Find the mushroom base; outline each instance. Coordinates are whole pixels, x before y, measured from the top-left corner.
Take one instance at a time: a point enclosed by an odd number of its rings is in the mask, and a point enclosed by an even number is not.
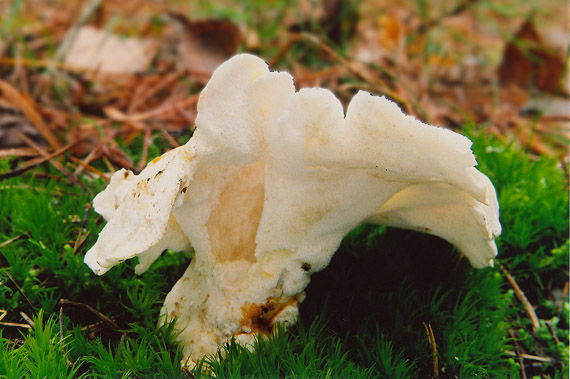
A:
[[[217,280],[229,272],[240,272],[246,276],[250,276],[260,264],[252,264],[244,260],[222,264],[224,269],[206,272],[197,270],[195,261],[192,262],[182,277],[175,285],[167,296],[161,314],[161,322],[168,320],[175,320],[175,327],[180,333],[178,338],[184,347],[184,365],[194,366],[195,360],[218,352],[219,348],[234,337],[237,342],[246,346],[252,346],[256,336],[271,333],[277,323],[288,326],[296,322],[298,318],[298,307],[304,298],[304,292],[291,296],[284,294],[279,282],[273,287],[261,292],[259,287],[254,291],[247,291],[244,286],[230,280]]]

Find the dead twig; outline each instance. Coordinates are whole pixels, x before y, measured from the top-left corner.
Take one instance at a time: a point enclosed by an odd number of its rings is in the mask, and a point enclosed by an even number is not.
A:
[[[84,212],[80,229],[74,245],[74,254],[77,254],[78,250],[82,246],[89,235],[89,231],[84,237],[83,234],[86,229],[89,214],[91,210],[91,203],[86,203],[84,207]]]
[[[430,324],[423,323],[424,328],[425,328],[428,340],[428,342],[430,346],[432,351],[433,361],[433,378],[439,378],[439,369],[438,358],[437,347],[434,335],[432,328]]]
[[[162,129],[161,128],[161,133],[165,140],[166,140],[170,143],[173,148],[176,148],[180,146],[178,143],[166,130]]]
[[[513,289],[514,289],[515,295],[519,301],[523,304],[528,315],[531,321],[532,325],[533,332],[536,332],[540,326],[539,320],[536,314],[532,305],[528,300],[526,296],[522,290],[518,285],[515,280],[506,269],[502,264],[499,267],[501,271],[505,276],[505,277]]]
[[[523,359],[531,360],[541,362],[548,362],[546,363],[552,362],[552,359],[547,357],[541,357],[539,356],[522,353],[518,354],[515,352],[508,350],[504,351],[504,354],[509,355],[507,356],[519,357]]]
[[[177,102],[175,105],[174,103],[174,108],[177,114],[183,118],[189,125],[194,126],[195,121],[196,117],[196,112],[191,113],[182,108]]]
[[[151,86],[142,86],[138,87],[127,109],[127,114],[133,114],[138,107],[145,102],[151,97],[160,91],[177,82],[180,78],[185,73],[183,70],[179,72],[175,72],[167,75],[155,84]]]
[[[0,174],[0,181],[6,179],[13,177],[18,176],[33,168],[37,166],[53,159],[68,151],[77,144],[84,139],[80,139],[57,150],[49,154],[42,155],[42,154],[38,152],[42,157],[37,159],[31,160],[22,165],[22,167],[13,170],[6,173]],[[37,149],[33,149],[33,150],[37,152]]]
[[[195,94],[175,102],[166,102],[148,111],[139,113],[129,114],[125,114],[118,109],[113,107],[105,107],[103,110],[107,117],[114,121],[123,122],[139,122],[163,115],[164,113],[177,112],[177,108],[185,108],[190,107],[196,104],[199,98],[200,94]]]
[[[20,294],[23,298],[30,308],[31,311],[35,313],[35,311],[34,307],[30,301],[21,288],[9,272],[5,271],[4,273],[9,279],[16,288],[16,289]]]
[[[552,327],[552,322],[549,320],[545,320],[544,322],[545,324],[548,328],[556,344],[557,344],[561,343],[556,334],[556,332],[553,326]]]
[[[14,327],[18,327],[28,329],[32,328],[27,324],[23,324],[8,322],[0,322],[0,325],[5,326]],[[0,312],[0,321],[7,315],[8,311],[1,309]]]
[[[75,157],[71,156],[71,160],[79,165],[78,169],[79,168],[83,168],[95,174],[106,181],[109,181],[109,176],[100,171],[87,163]]]
[[[21,316],[24,320],[25,322],[31,326],[31,328],[35,328],[35,322],[27,315],[23,312],[19,312]]]
[[[22,234],[7,240],[1,243],[0,244],[0,249],[1,249],[9,245],[18,240],[29,237],[30,236],[26,233],[22,233]],[[0,320],[2,319],[0,316]]]
[[[61,306],[71,305],[72,306],[84,308],[95,315],[104,323],[111,329],[119,332],[121,328],[115,322],[105,315],[86,303],[76,302],[64,299],[60,299],[59,304]]]
[[[77,168],[74,172],[76,176],[80,175],[83,171],[85,169],[89,167],[91,162],[99,158],[101,155],[102,146],[103,142],[101,142],[94,148],[93,148],[84,160],[84,161],[79,162],[78,158],[76,162],[72,156],[72,160],[73,160],[80,165]]]
[[[23,324],[8,322],[0,322],[0,325],[5,326],[14,327],[18,327],[28,329],[32,328],[27,324]],[[9,312],[1,308],[0,313],[0,320],[4,319],[4,318],[7,314]]]
[[[557,303],[556,311],[557,312],[555,313],[559,315],[562,309],[562,307],[564,303],[564,301],[568,295],[569,287],[569,283],[567,280],[566,283],[565,283],[561,294],[559,299]]]
[[[39,155],[34,149],[30,148],[8,148],[0,150],[0,159],[3,159],[13,157],[35,157]]]
[[[309,42],[315,45],[344,67],[350,72],[357,77],[372,85],[377,93],[384,94],[401,104],[407,104],[407,100],[402,97],[396,92],[390,89],[384,81],[378,77],[371,74],[369,69],[364,65],[353,60],[350,60],[341,56],[329,46],[314,35],[307,33],[299,33],[294,35],[274,57],[270,62],[270,66],[275,66],[295,44],[301,41]]]
[[[63,307],[60,307],[59,314],[59,324],[60,332],[59,330],[60,338],[60,342],[64,343],[63,342],[64,338],[63,329]]]
[[[5,326],[11,327],[15,327],[27,329],[31,329],[31,326],[27,324],[14,323],[8,322],[0,322],[0,325]]]
[[[60,307],[59,312],[59,324],[60,332],[59,330],[61,347],[64,357],[65,355],[67,365],[68,367],[72,367],[73,366],[73,362],[69,359],[65,350],[64,340],[63,327],[63,307]]]
[[[152,137],[150,128],[146,127],[145,128],[143,134],[143,143],[141,157],[139,163],[136,167],[137,171],[142,171],[142,170],[145,166],[147,162],[148,157],[148,153],[150,146],[152,143]]]
[[[17,90],[12,85],[5,81],[0,79],[0,89],[4,97],[10,101],[14,107],[18,108],[35,127],[53,149],[56,150],[61,147],[59,142],[52,132],[44,122],[41,116],[35,109],[30,100],[29,100]]]
[[[521,372],[521,378],[523,379],[527,379],[527,377],[524,364],[524,358],[522,358],[524,351],[518,342],[518,341],[514,333],[511,329],[509,329],[509,333],[514,343],[516,351],[515,355],[518,359]]]
[[[63,174],[69,178],[72,182],[80,186],[86,193],[90,193],[89,189],[75,176],[64,167],[60,162],[56,161],[52,158],[48,158],[49,154],[46,152],[33,141],[28,137],[24,134],[17,130],[13,129],[11,132],[18,136],[22,140],[30,146],[35,149],[45,158],[57,169]]]

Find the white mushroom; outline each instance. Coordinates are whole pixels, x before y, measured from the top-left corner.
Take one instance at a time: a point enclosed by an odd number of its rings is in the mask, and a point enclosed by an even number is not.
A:
[[[475,268],[491,265],[496,252],[494,240],[500,233],[496,195],[490,180],[475,168],[476,163],[468,139],[454,132],[424,124],[402,113],[397,105],[384,98],[360,92],[351,101],[345,116],[341,103],[329,90],[314,88],[295,91],[292,78],[288,73],[269,72],[267,65],[259,58],[244,54],[232,58],[217,69],[202,93],[198,105],[197,130],[188,143],[154,160],[138,175],[122,170],[114,174],[108,187],[94,199],[95,208],[108,222],[95,245],[86,253],[85,262],[99,275],[122,261],[138,256],[137,273],[143,273],[164,249],[196,251],[189,267],[167,296],[162,311],[163,319],[175,319],[186,357],[195,360],[215,351],[233,335],[241,343],[251,343],[255,334],[267,332],[275,322],[294,322],[312,273],[325,269],[345,234],[363,222],[377,223],[426,232],[446,239],[464,253]]]

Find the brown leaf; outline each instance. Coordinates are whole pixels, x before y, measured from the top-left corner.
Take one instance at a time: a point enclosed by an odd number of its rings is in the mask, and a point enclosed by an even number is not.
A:
[[[27,144],[16,136],[12,131],[12,130],[16,129],[33,139],[39,144],[45,144],[41,136],[35,128],[21,112],[14,108],[0,105],[0,148],[10,148],[27,146]]]
[[[324,32],[331,41],[337,44],[341,44],[344,40],[353,36],[356,31],[356,27],[358,20],[358,2],[353,0],[322,0],[320,6],[314,7],[313,2],[309,2],[309,4],[305,4],[305,16],[306,20],[289,26],[289,30],[295,32],[305,31],[318,33]]]
[[[242,42],[242,35],[239,28],[229,20],[213,20],[191,21],[183,15],[175,13],[169,14],[175,22],[176,28],[178,31],[178,54],[182,64],[190,73],[193,76],[201,82],[206,82],[214,70],[222,63],[237,52]]]
[[[6,42],[0,39],[0,56],[1,58],[4,54],[7,48],[7,46]]]
[[[515,35],[515,38],[506,46],[502,62],[499,68],[499,78],[502,85],[515,85],[527,89],[533,84],[542,91],[553,93],[560,88],[561,82],[565,69],[565,63],[563,57],[556,50],[556,48],[547,44],[535,27],[532,21],[526,21],[519,29]]]

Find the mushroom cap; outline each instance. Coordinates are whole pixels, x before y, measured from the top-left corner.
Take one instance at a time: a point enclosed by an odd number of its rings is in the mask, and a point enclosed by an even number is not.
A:
[[[496,195],[490,180],[475,168],[476,161],[470,149],[471,141],[452,131],[428,125],[402,113],[396,103],[360,90],[350,102],[345,117],[342,105],[332,92],[318,88],[307,88],[295,93],[292,77],[284,72],[270,72],[265,62],[253,55],[241,54],[220,65],[203,91],[198,104],[197,132],[185,146],[173,150],[154,160],[138,176],[122,169],[114,174],[108,187],[94,199],[95,208],[108,222],[95,245],[87,253],[85,261],[99,275],[121,261],[139,256],[140,262],[137,271],[143,272],[164,249],[189,250],[193,243],[173,213],[187,198],[185,190],[199,173],[217,165],[245,165],[259,159],[265,160],[265,202],[256,241],[258,258],[279,248],[313,250],[313,257],[333,248],[347,231],[362,222],[379,223],[428,232],[444,238],[459,248],[477,268],[489,265],[496,252],[494,240],[500,233]],[[324,259],[317,267],[326,265],[329,259]]]
[[[155,159],[137,176],[123,169],[114,174],[107,188],[94,199],[95,210],[108,220],[96,243],[86,254],[85,261],[95,273],[102,274],[123,260],[138,257],[137,273],[143,273],[165,249],[186,251],[194,248],[195,254],[189,267],[167,296],[162,313],[163,319],[175,319],[187,356],[197,359],[216,350],[218,346],[233,335],[241,342],[252,341],[257,332],[267,331],[273,323],[294,320],[312,274],[325,268],[345,235],[362,223],[376,223],[426,232],[444,238],[465,254],[474,267],[491,266],[497,251],[494,240],[501,232],[496,193],[490,180],[475,168],[476,160],[471,150],[471,141],[458,133],[426,124],[406,115],[390,100],[361,91],[354,96],[346,111],[330,90],[309,87],[296,92],[291,75],[281,72],[270,72],[265,62],[254,56],[242,53],[219,66],[202,92],[198,104],[197,129],[188,143]]]

